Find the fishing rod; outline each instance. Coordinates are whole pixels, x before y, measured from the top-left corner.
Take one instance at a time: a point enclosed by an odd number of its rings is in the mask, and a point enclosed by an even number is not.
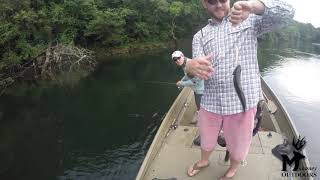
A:
[[[155,84],[159,84],[170,85],[176,85],[176,83],[169,82],[159,81],[144,81],[143,83]]]
[[[176,85],[178,84],[170,82],[158,81],[144,81],[143,83],[155,84],[162,85],[171,85],[169,86],[174,85],[177,86],[178,89],[180,91],[184,88],[182,86],[178,86]]]

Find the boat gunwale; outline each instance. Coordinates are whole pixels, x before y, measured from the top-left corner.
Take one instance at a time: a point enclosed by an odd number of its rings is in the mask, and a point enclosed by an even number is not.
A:
[[[168,133],[170,133],[170,126],[174,124],[179,118],[180,114],[173,114],[173,111],[177,108],[177,104],[178,106],[180,101],[181,104],[181,100],[184,100],[182,104],[181,111],[185,108],[185,104],[188,99],[188,96],[182,97],[186,94],[190,94],[192,89],[188,88],[183,88],[176,99],[175,100],[166,114],[152,142],[144,159],[142,164],[141,165],[138,173],[136,177],[136,180],[138,180],[142,179],[145,175],[147,170],[150,165],[151,162],[155,157],[158,152],[161,148],[162,147],[155,147],[158,146],[156,145],[161,146],[162,144],[163,139],[168,136]],[[172,114],[176,116],[175,118],[171,118]]]
[[[285,112],[283,113],[286,118],[288,122],[289,127],[290,127],[292,132],[295,137],[299,137],[300,135],[295,125],[292,120],[291,116],[290,115],[283,104],[279,98],[275,93],[273,89],[269,86],[265,80],[261,77],[261,82],[264,83],[264,87],[267,89],[271,96],[273,96],[273,100],[276,101],[276,104],[279,104],[278,108],[281,108],[281,111]],[[306,158],[302,160],[305,167],[310,167],[310,163],[308,159],[309,158]],[[308,157],[305,149],[302,150],[304,151],[302,151],[305,156]],[[314,179],[311,177],[310,177],[310,180]]]

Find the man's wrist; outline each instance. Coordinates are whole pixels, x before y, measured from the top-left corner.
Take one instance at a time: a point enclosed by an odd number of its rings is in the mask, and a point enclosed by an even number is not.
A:
[[[196,77],[194,75],[190,74],[189,70],[187,66],[188,61],[190,64],[191,60],[190,62],[191,59],[187,58],[186,61],[186,67],[185,65],[186,69],[186,73],[187,77],[191,78]]]
[[[259,0],[249,0],[249,3],[251,3],[251,13],[258,15],[262,15],[263,14],[265,10],[265,6],[263,2]]]

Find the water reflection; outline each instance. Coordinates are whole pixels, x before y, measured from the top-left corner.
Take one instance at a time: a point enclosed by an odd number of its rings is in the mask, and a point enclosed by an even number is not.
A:
[[[298,57],[296,58],[287,58],[280,65],[273,69],[265,72],[265,76],[272,76],[272,84],[276,83],[286,88],[286,94],[294,101],[299,101],[311,103],[320,101],[320,86],[319,82],[320,72],[320,63],[319,59],[304,57]]]
[[[276,93],[284,105],[301,135],[306,136],[308,144],[306,147],[309,158],[309,160],[313,166],[320,167],[320,145],[318,142],[318,129],[314,127],[319,127],[318,119],[320,116],[320,86],[319,82],[320,74],[320,48],[318,52],[309,53],[311,51],[306,51],[290,49],[285,49],[275,57],[280,57],[276,64],[264,68],[263,76],[269,85]],[[283,54],[288,52],[291,52],[289,56],[283,56]]]
[[[94,73],[74,84],[61,87],[52,85],[45,85],[40,87],[20,88],[17,93],[4,96],[0,98],[0,128],[0,144],[0,179],[62,179],[133,179],[136,175],[137,171],[163,117],[179,92],[174,84],[183,73],[169,59],[169,51],[157,54],[110,60],[102,63]],[[172,82],[172,84],[157,84],[143,83],[147,81],[164,82]]]

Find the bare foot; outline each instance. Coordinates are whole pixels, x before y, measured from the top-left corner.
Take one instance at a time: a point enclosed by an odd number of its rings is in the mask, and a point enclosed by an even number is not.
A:
[[[233,178],[237,171],[236,169],[231,169],[229,168],[224,175],[224,177],[223,175],[220,179],[219,177],[219,180],[229,180]]]

